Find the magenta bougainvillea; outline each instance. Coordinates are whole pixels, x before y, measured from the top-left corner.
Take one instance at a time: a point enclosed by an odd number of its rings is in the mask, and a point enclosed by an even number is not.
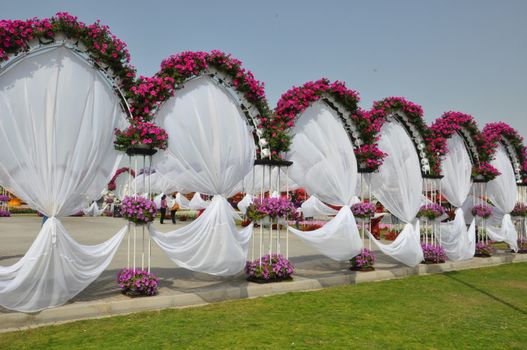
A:
[[[470,149],[467,151],[472,154],[473,165],[472,176],[483,181],[490,181],[500,174],[498,170],[488,163],[492,158],[494,152],[493,147],[487,140],[484,134],[480,132],[475,120],[471,115],[459,112],[450,111],[445,113],[432,124],[431,129],[436,137],[442,137],[447,139],[456,133],[460,134],[465,131],[465,136],[469,136],[473,142],[476,149],[476,154]]]
[[[433,176],[437,176],[441,174],[441,159],[446,153],[446,139],[440,135],[435,135],[425,122],[423,116],[423,111],[422,107],[412,102],[407,100],[403,97],[389,97],[382,100],[374,102],[372,108],[369,113],[372,118],[384,122],[389,115],[399,111],[404,113],[408,119],[408,122],[414,126],[423,139],[425,146],[424,150],[429,161],[430,170],[429,174]]]
[[[114,76],[118,78],[119,85],[126,90],[134,84],[135,70],[130,64],[130,55],[125,44],[111,33],[108,26],[103,25],[98,21],[90,25],[80,22],[78,18],[65,12],[59,12],[54,17],[44,19],[34,18],[26,20],[0,20],[0,61],[9,59],[9,54],[16,54],[29,49],[30,42],[37,39],[44,43],[51,43],[59,32],[67,37],[83,45],[94,60],[103,66],[111,69]]]
[[[363,144],[359,147],[355,147],[354,150],[358,161],[366,170],[373,171],[377,169],[382,163],[385,154],[378,149],[377,144],[377,135],[380,129],[379,123],[372,123],[370,120],[370,114],[359,109],[357,105],[360,100],[359,95],[356,91],[347,88],[345,83],[338,81],[332,82],[325,77],[316,81],[310,81],[301,86],[292,88],[282,95],[278,102],[273,117],[266,126],[273,132],[285,134],[285,142],[272,149],[277,155],[288,150],[290,140],[287,131],[293,127],[299,115],[315,102],[326,96],[330,97],[342,106],[349,114],[349,116],[359,132],[359,137]]]
[[[523,143],[523,138],[514,128],[503,122],[488,123],[483,129],[483,134],[488,146],[489,157],[493,157],[496,150],[499,144],[508,141],[514,150],[520,163],[521,169],[521,182],[527,184],[527,149]]]

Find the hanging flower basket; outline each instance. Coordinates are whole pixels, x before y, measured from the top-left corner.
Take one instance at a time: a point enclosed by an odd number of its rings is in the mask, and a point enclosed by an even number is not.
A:
[[[365,220],[370,219],[375,216],[375,205],[369,202],[361,202],[352,205],[351,210],[354,216],[357,218]]]
[[[0,203],[7,202],[11,199],[10,198],[8,195],[0,194]]]
[[[471,212],[473,216],[478,217],[485,219],[489,218],[492,214],[493,210],[492,211],[492,207],[489,206],[484,204],[480,204],[473,207]]]
[[[122,293],[131,297],[146,296],[152,296],[158,294],[158,287],[159,279],[153,274],[143,270],[123,268],[117,275],[117,281]]]
[[[494,249],[491,245],[490,243],[478,242],[476,243],[475,256],[478,257],[491,257],[494,251]]]
[[[294,220],[298,217],[298,214],[296,208],[292,202],[286,198],[282,197],[267,197],[265,198],[255,198],[252,203],[247,209],[247,217],[254,222],[259,222],[263,224],[270,224],[272,220],[276,218],[286,218]]]
[[[141,196],[125,196],[122,201],[121,205],[120,210],[121,215],[126,219],[134,223],[139,225],[148,223],[153,221],[157,214],[157,208],[154,202],[145,198]]]
[[[525,204],[521,203],[517,203],[514,208],[512,212],[509,214],[514,217],[527,217],[527,207]]]
[[[440,246],[435,245],[431,244],[421,244],[422,249],[424,258],[423,263],[426,264],[432,264],[445,263],[447,259],[447,257],[444,249]]]
[[[435,220],[443,216],[446,212],[444,208],[440,205],[435,203],[427,203],[429,204],[422,205],[419,210],[416,216],[416,217],[421,218],[426,218],[430,220]]]
[[[488,163],[483,162],[478,166],[474,167],[472,170],[472,177],[474,182],[481,183],[485,183],[495,179],[498,176],[502,174],[494,167]]]
[[[149,151],[156,149],[167,149],[167,144],[168,136],[165,130],[153,124],[139,121],[134,121],[126,130],[122,131],[118,129],[115,130],[115,136],[116,138],[114,142],[115,150],[124,151],[128,153],[132,151],[136,152]]]
[[[358,255],[349,260],[351,265],[350,270],[355,271],[361,271],[366,272],[375,270],[374,266],[375,262],[375,256],[371,250],[364,248]]]
[[[264,255],[261,259],[257,259],[251,262],[249,260],[246,264],[245,271],[247,275],[247,280],[251,282],[260,283],[280,282],[282,281],[291,280],[294,272],[294,265],[288,260],[280,254]]]

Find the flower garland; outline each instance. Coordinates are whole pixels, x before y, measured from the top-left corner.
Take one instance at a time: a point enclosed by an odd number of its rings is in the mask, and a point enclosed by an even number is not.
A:
[[[172,56],[162,61],[161,68],[154,77],[140,77],[134,87],[129,90],[127,96],[130,101],[132,114],[141,121],[149,121],[153,119],[160,106],[174,94],[176,89],[181,88],[185,82],[194,77],[206,74],[214,69],[224,74],[232,80],[230,83],[233,89],[242,94],[244,98],[256,108],[258,112],[256,118],[259,123],[258,127],[262,138],[266,139],[271,149],[284,141],[281,134],[269,132],[264,126],[270,118],[271,113],[265,95],[264,84],[254,78],[253,73],[242,67],[242,62],[221,51],[214,50],[210,52],[195,52],[187,51]]]
[[[131,175],[131,176],[135,178],[136,175],[134,170],[127,167],[123,167],[123,168],[118,169],[109,182],[107,188],[110,191],[114,191],[116,188],[116,181],[119,176],[123,173],[125,172],[129,172]]]
[[[489,146],[489,158],[493,156],[499,144],[507,141],[512,147],[518,159],[519,163],[518,165],[520,169],[514,169],[517,176],[517,180],[522,183],[527,184],[527,148],[523,144],[523,137],[513,128],[504,122],[488,123],[483,129],[483,134]]]
[[[54,17],[42,19],[34,18],[26,20],[0,20],[0,61],[8,60],[10,55],[15,55],[28,50],[32,40],[38,40],[44,44],[53,42],[58,33],[62,33],[69,39],[73,40],[84,46],[93,60],[112,71],[112,75],[117,78],[117,84],[125,90],[133,86],[135,75],[135,68],[129,64],[130,56],[125,44],[111,33],[108,26],[102,25],[99,20],[90,25],[80,22],[78,18],[65,12],[58,12]]]
[[[374,102],[372,109],[369,113],[371,118],[380,119],[385,122],[387,117],[391,114],[400,111],[404,113],[408,119],[408,123],[415,127],[417,134],[421,136],[424,142],[424,148],[420,151],[424,152],[430,164],[423,164],[423,172],[428,173],[433,176],[437,176],[441,175],[441,159],[446,153],[446,140],[441,135],[435,135],[425,122],[423,116],[423,111],[422,107],[401,97],[389,97],[382,100]]]
[[[433,132],[435,136],[448,139],[456,133],[470,138],[472,145],[467,150],[472,156],[473,163],[472,176],[477,179],[478,178],[486,182],[492,180],[501,173],[488,163],[494,151],[489,143],[479,129],[475,120],[471,115],[459,112],[451,111],[446,112],[432,124],[430,128]]]
[[[355,154],[359,163],[363,163],[365,169],[371,171],[375,171],[382,163],[385,154],[379,150],[376,143],[378,139],[377,135],[382,124],[372,122],[368,113],[359,109],[358,104],[360,100],[359,95],[356,91],[347,88],[344,82],[337,81],[331,82],[327,78],[323,78],[316,81],[310,81],[299,87],[293,87],[282,95],[279,100],[275,109],[275,113],[267,125],[267,129],[271,130],[276,133],[283,133],[284,142],[280,144],[275,144],[272,149],[275,155],[281,158],[281,153],[287,152],[291,141],[288,131],[293,128],[299,115],[307,109],[310,105],[326,96],[328,96],[343,107],[349,113],[349,117],[359,133],[359,137],[363,144],[359,147],[354,147]]]

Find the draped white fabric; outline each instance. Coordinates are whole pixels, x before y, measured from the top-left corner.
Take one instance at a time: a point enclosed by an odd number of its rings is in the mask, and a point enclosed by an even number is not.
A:
[[[184,196],[180,193],[177,193],[176,196],[176,202],[180,207],[180,209],[190,209],[190,201]]]
[[[442,163],[442,169],[444,177],[441,180],[441,185],[442,193],[449,202],[454,206],[458,208],[455,213],[455,219],[451,222],[441,223],[441,244],[450,260],[461,260],[473,258],[475,251],[475,222],[472,218],[469,229],[467,229],[464,212],[462,207],[470,192],[472,184],[471,177],[472,167],[472,163],[464,142],[460,135],[454,134],[447,142],[448,152]]]
[[[387,209],[398,218],[407,224],[395,241],[388,245],[381,243],[370,234],[371,238],[382,252],[407,265],[414,266],[420,263],[424,257],[420,243],[420,232],[418,223],[415,217],[421,205],[422,195],[422,179],[418,156],[410,138],[402,126],[397,122],[393,121],[384,124],[381,130],[381,135],[378,145],[381,150],[388,155],[380,168],[378,173],[374,173],[371,177],[371,182],[373,194],[382,204]]]
[[[10,67],[0,75],[0,137],[3,149],[0,153],[0,182],[12,190],[32,207],[50,217],[25,256],[13,266],[0,268],[0,304],[6,308],[22,311],[36,311],[63,304],[87,286],[103,271],[110,261],[124,235],[124,228],[107,242],[94,246],[84,246],[74,241],[55,217],[70,215],[81,210],[85,203],[97,199],[118,165],[120,156],[113,148],[113,129],[124,127],[125,120],[117,96],[97,71],[71,51],[63,47],[56,47],[33,53]]]
[[[158,172],[156,172],[149,175],[141,174],[136,177],[131,183],[131,186],[134,192],[139,193],[147,193],[150,185],[150,193],[170,193],[177,192],[177,185],[171,181],[166,177]]]
[[[82,212],[87,216],[94,216],[92,217],[100,216],[105,210],[107,206],[108,205],[103,206],[100,210],[96,202],[94,201],[88,208],[82,209]]]
[[[303,213],[304,217],[326,216],[337,215],[338,211],[330,207],[321,201],[314,195],[308,198],[307,200],[302,203],[300,211]]]
[[[247,211],[247,209],[251,204],[253,201],[253,196],[249,194],[247,194],[238,202],[237,206],[240,211],[241,212],[245,215]]]
[[[308,192],[328,203],[343,206],[338,215],[322,228],[316,231],[304,232],[289,228],[291,232],[322,253],[333,259],[340,260],[346,260],[350,259],[359,253],[363,246],[357,226],[349,207],[356,194],[357,176],[357,164],[352,145],[348,136],[334,111],[322,102],[316,102],[302,113],[293,130],[293,137],[288,159],[293,161],[290,172],[290,177]]]
[[[196,271],[217,275],[230,275],[238,273],[243,269],[247,255],[247,244],[252,233],[252,225],[238,232],[234,223],[234,210],[225,198],[234,195],[245,176],[250,172],[254,162],[255,147],[253,138],[245,122],[243,113],[229,93],[205,76],[189,82],[162,106],[156,121],[169,133],[169,149],[159,156],[157,167],[165,176],[169,176],[179,185],[182,193],[199,192],[215,196],[206,210],[197,220],[185,227],[165,234],[157,232],[154,227],[150,228],[153,238],[170,258],[180,266]]]
[[[506,242],[513,250],[518,251],[517,241],[518,235],[515,226],[512,221],[510,214],[516,204],[517,194],[517,188],[514,171],[513,167],[504,147],[500,144],[496,151],[495,158],[491,163],[494,167],[500,171],[501,175],[488,183],[487,192],[489,198],[495,207],[493,214],[494,220],[501,220],[501,225],[497,226],[489,225],[487,228],[487,233],[492,240]]]
[[[189,203],[189,208],[192,210],[199,210],[207,208],[211,202],[203,200],[200,193],[198,192],[196,192],[192,198]]]
[[[334,260],[340,261],[344,261],[348,260],[359,253],[363,245],[362,240],[357,230],[357,224],[349,206],[344,206],[338,213],[336,217],[320,228],[316,230],[306,232],[289,227],[290,232],[301,238],[309,245],[321,253]]]

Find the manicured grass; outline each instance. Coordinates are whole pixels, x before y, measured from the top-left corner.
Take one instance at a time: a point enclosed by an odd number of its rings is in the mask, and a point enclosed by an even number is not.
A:
[[[166,348],[189,349],[454,349],[527,349],[527,262],[488,268],[449,273],[441,275],[411,277],[403,279],[332,288],[308,293],[294,293],[264,298],[227,302],[196,308],[141,313],[128,316],[78,322],[0,335],[0,349],[109,349],[151,349]]]

